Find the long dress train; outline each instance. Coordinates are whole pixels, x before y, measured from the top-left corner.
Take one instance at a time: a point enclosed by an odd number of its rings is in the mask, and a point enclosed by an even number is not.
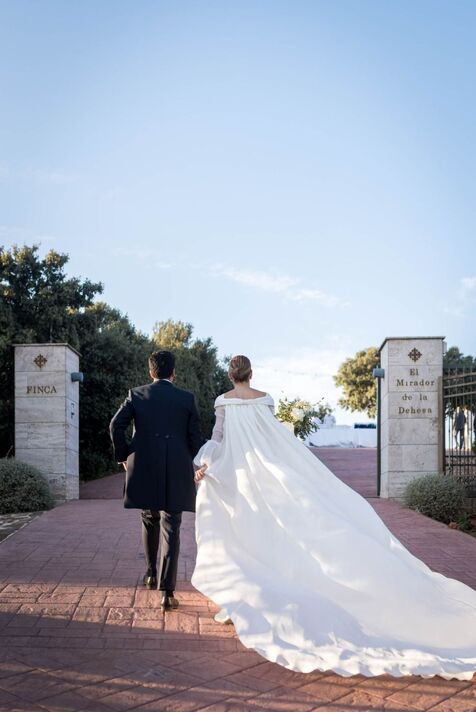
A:
[[[251,400],[219,396],[215,402],[217,420],[212,437],[202,448],[194,462],[209,465],[197,495],[196,532],[198,550],[192,584],[222,608],[215,618],[220,621],[230,618],[242,643],[268,659],[294,671],[331,670],[345,677],[359,673],[369,677],[385,673],[398,677],[413,674],[470,680],[476,670],[476,592],[468,586],[431,570],[425,563],[410,553],[388,528],[367,501],[339,479],[273,416],[273,399],[269,395]]]

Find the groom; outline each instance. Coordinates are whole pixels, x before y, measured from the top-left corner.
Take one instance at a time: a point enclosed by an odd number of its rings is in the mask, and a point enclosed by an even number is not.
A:
[[[175,374],[175,357],[170,351],[157,351],[149,356],[149,369],[152,383],[132,389],[124,402],[112,419],[110,425],[110,432],[113,443],[115,459],[125,467],[124,507],[141,509],[142,535],[147,567],[143,582],[148,588],[159,588],[162,592],[161,606],[163,610],[179,607],[174,594],[176,584],[182,511],[195,511],[196,488],[194,481],[193,459],[203,442],[200,429],[199,418],[193,394],[174,386]],[[128,441],[125,431],[132,422],[134,427],[132,441]],[[160,538],[160,561],[157,573],[157,561]]]

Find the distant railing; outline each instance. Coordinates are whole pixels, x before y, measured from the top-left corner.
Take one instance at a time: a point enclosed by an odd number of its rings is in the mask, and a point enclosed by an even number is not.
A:
[[[476,498],[476,371],[468,372],[457,368],[445,370],[443,381],[443,459],[445,471],[465,483],[468,496]]]

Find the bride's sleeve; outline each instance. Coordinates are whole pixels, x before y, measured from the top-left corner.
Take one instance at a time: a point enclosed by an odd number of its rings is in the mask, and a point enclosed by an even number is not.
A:
[[[194,464],[200,467],[205,464],[209,466],[214,453],[217,447],[223,439],[225,412],[225,406],[217,406],[215,410],[216,418],[214,427],[212,432],[211,439],[206,442],[201,448],[194,459]]]
[[[214,427],[212,432],[211,439],[212,441],[216,441],[218,443],[222,441],[223,437],[224,428],[225,410],[225,406],[217,406],[215,409],[215,414],[216,418]]]

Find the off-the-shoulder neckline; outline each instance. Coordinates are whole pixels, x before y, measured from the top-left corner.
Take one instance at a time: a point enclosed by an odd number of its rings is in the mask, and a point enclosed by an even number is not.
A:
[[[227,397],[223,394],[217,397],[217,400],[220,399],[228,401],[238,400],[247,402],[250,401],[256,401],[261,400],[265,398],[269,398],[270,397],[269,393],[265,393],[265,395],[253,398],[249,398],[231,397]]]

